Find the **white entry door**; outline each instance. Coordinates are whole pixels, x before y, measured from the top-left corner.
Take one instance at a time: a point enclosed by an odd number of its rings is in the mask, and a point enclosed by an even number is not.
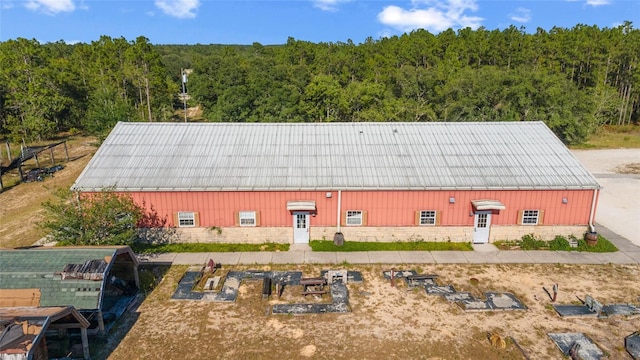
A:
[[[294,239],[294,243],[309,243],[309,219],[310,215],[309,212],[294,212],[293,215]]]
[[[491,221],[491,211],[478,211],[475,213],[474,226],[473,243],[479,244],[482,243],[488,243],[489,239],[489,233]]]

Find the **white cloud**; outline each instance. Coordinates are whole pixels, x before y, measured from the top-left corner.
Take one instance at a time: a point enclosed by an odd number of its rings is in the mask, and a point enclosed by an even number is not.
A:
[[[480,26],[483,18],[465,15],[466,11],[477,11],[478,7],[475,0],[417,0],[412,2],[413,7],[410,9],[404,9],[393,5],[385,7],[378,15],[378,20],[383,24],[404,32],[408,32],[419,28],[423,28],[430,31],[439,32],[451,28],[460,28],[469,27],[474,29]]]
[[[611,4],[612,0],[566,0],[564,1],[571,2],[580,2],[585,1],[583,2],[587,5],[595,6],[594,7],[603,5],[607,5]]]
[[[509,18],[513,21],[522,23],[526,23],[530,21],[531,19],[531,10],[524,8],[520,7],[516,9],[514,13],[509,14]]]
[[[29,9],[35,11],[39,11],[48,14],[53,15],[62,12],[71,12],[75,10],[75,6],[72,0],[28,0],[24,5]]]
[[[314,7],[316,7],[322,10],[327,11],[335,11],[337,10],[339,5],[343,3],[349,2],[351,0],[312,0],[313,4],[314,2]]]
[[[586,1],[587,5],[595,6],[606,5],[607,5],[611,3],[611,0],[588,0]]]
[[[167,15],[179,18],[195,18],[196,16],[195,12],[200,5],[200,0],[156,0],[155,5],[163,11]]]

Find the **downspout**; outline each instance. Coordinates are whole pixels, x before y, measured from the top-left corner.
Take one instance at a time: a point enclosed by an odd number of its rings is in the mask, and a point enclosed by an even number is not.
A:
[[[598,195],[598,190],[597,187],[594,191],[591,208],[590,213],[589,222],[588,227],[589,225],[589,231],[591,232],[595,232],[594,222],[595,214],[595,208]]]
[[[338,190],[338,194],[337,211],[337,231],[338,233],[341,232],[341,190]]]

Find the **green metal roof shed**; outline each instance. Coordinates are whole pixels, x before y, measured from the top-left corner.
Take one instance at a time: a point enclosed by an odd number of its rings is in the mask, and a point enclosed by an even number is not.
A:
[[[134,294],[139,289],[138,262],[130,247],[43,247],[24,249],[10,249],[0,250],[0,303],[0,307],[31,306],[72,306],[79,310],[106,311],[105,307],[111,306],[119,296]]]

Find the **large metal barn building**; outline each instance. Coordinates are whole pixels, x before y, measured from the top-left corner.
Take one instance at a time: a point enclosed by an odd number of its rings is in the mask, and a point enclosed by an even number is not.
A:
[[[530,233],[549,240],[558,235],[582,235],[593,228],[600,185],[543,122],[390,123],[117,123],[72,187],[76,191],[87,193],[111,187],[120,192],[131,194],[136,201],[151,206],[175,228],[184,242],[252,242],[305,243],[312,239],[332,239],[341,232],[347,241],[458,241],[480,243],[519,238]]]

